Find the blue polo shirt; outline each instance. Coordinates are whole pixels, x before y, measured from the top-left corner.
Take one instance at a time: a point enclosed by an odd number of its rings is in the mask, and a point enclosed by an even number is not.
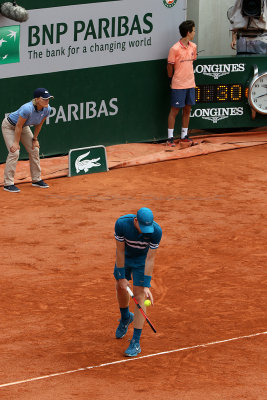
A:
[[[150,234],[140,234],[137,230],[134,225],[134,218],[137,216],[133,214],[129,214],[119,218],[116,222],[115,227],[115,239],[121,242],[125,242],[125,265],[131,267],[137,267],[144,266],[147,255],[149,248],[153,249],[157,249],[161,240],[162,234],[162,230],[160,226],[154,221],[153,222],[154,232]]]
[[[42,110],[38,111],[31,101],[23,105],[16,111],[9,114],[8,118],[12,123],[14,126],[18,122],[19,116],[26,120],[23,126],[38,125],[42,122],[41,121],[49,115],[51,111],[51,107],[48,105],[49,106],[42,109]]]

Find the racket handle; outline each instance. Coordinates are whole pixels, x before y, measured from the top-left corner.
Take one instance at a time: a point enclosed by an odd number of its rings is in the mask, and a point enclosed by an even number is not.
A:
[[[156,330],[152,324],[142,308],[135,298],[133,293],[129,287],[127,285],[127,291],[134,301],[136,305],[140,311],[151,328],[156,334]]]
[[[129,294],[132,298],[134,297],[133,293],[129,287],[130,286],[127,286],[127,290]]]

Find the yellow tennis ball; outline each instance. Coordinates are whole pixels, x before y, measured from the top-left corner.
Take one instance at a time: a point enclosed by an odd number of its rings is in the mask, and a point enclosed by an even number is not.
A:
[[[147,307],[151,306],[151,301],[148,299],[144,301],[144,305]]]

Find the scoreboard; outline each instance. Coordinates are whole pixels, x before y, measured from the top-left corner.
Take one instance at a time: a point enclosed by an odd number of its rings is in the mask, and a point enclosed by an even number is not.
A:
[[[192,107],[189,129],[222,129],[229,128],[233,129],[245,127],[248,128],[258,127],[267,125],[267,103],[266,104],[266,114],[253,113],[249,102],[249,86],[253,79],[255,69],[255,65],[260,74],[267,71],[267,57],[264,55],[237,55],[235,56],[207,57],[200,57],[194,63],[194,70],[196,85],[196,105]],[[267,97],[264,101],[267,102]]]
[[[241,84],[211,84],[209,85],[200,85],[196,86],[196,103],[213,103],[234,102],[240,102],[244,100],[245,91],[247,92]]]

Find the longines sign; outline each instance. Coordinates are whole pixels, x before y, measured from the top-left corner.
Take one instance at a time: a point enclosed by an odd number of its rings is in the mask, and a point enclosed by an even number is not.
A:
[[[244,111],[243,107],[229,107],[227,108],[204,108],[202,109],[198,108],[192,111],[191,116],[191,118],[199,118],[212,121],[215,125],[218,121],[231,117],[239,117],[243,115]]]
[[[245,70],[245,64],[243,63],[233,63],[229,64],[214,64],[204,65],[200,64],[196,66],[195,71],[194,69],[195,74],[200,74],[213,77],[214,79],[218,79],[223,76],[238,72],[244,72]]]

